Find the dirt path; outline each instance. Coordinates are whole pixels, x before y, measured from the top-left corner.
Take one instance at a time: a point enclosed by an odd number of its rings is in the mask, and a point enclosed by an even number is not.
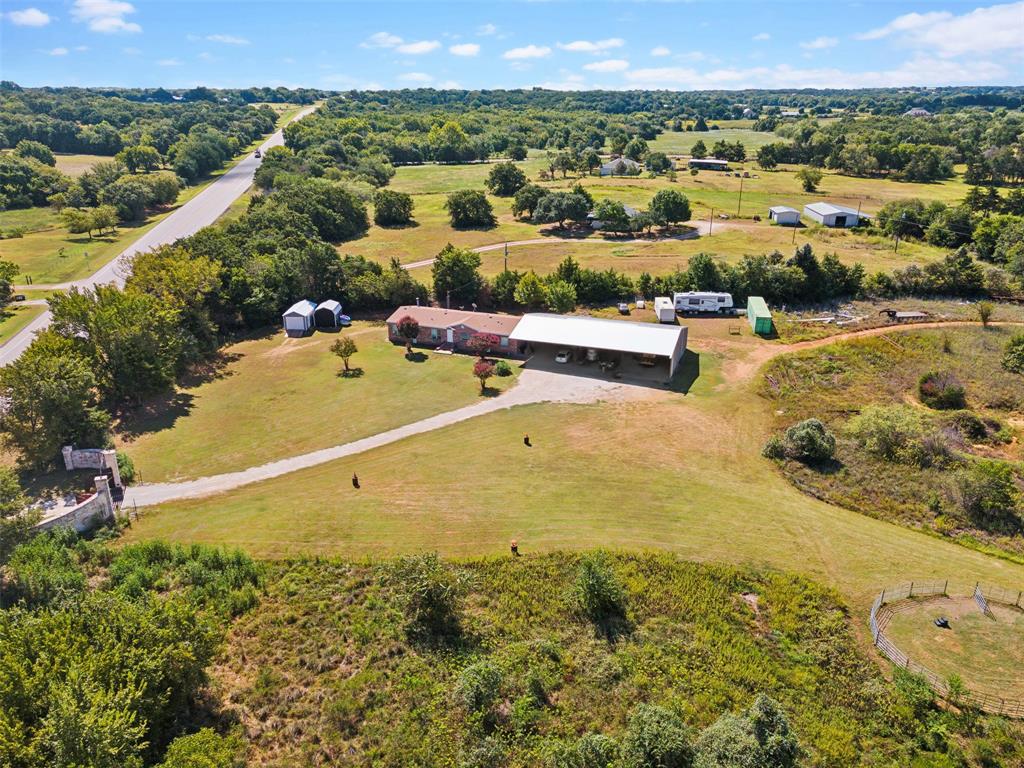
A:
[[[516,385],[505,394],[481,400],[471,405],[443,413],[362,439],[241,470],[182,482],[132,486],[127,490],[124,502],[126,506],[145,506],[181,499],[211,495],[360,453],[415,435],[443,428],[475,417],[516,406],[544,402],[585,403],[639,399],[659,396],[663,392],[645,386],[527,368],[522,371]]]

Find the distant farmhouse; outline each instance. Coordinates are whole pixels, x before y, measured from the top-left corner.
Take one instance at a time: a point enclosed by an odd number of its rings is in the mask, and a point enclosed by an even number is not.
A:
[[[927,117],[931,117],[931,113],[927,110],[923,108],[915,107],[906,111],[903,115],[905,116],[919,118]]]
[[[641,164],[629,158],[623,157],[614,158],[600,167],[600,176],[632,175],[640,172],[642,168]]]

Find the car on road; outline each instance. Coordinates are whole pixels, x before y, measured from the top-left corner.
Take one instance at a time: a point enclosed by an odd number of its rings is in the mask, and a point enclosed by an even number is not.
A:
[[[261,158],[262,156],[261,152],[258,148],[254,153],[254,157],[257,158]]]
[[[556,363],[565,364],[569,362],[571,356],[570,351],[565,349],[562,349],[557,351],[554,359]]]
[[[12,301],[17,302],[21,302],[26,301],[26,295],[22,294],[16,294],[12,296]]]

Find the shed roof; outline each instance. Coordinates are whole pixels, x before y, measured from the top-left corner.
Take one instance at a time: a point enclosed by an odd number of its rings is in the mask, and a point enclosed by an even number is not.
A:
[[[321,302],[316,308],[317,310],[322,309],[326,309],[336,313],[340,313],[342,309],[342,305],[337,301],[332,299],[328,299]]]
[[[387,323],[396,323],[406,316],[412,316],[422,327],[433,328],[446,328],[458,325],[465,325],[481,333],[490,333],[502,336],[508,336],[520,320],[520,316],[447,309],[427,306],[406,305],[398,308],[387,318]]]
[[[624,157],[618,157],[605,162],[602,166],[602,168],[609,168],[615,166],[616,164],[621,163],[628,167],[640,166],[640,163],[630,158]]]
[[[768,318],[772,317],[765,300],[759,296],[750,296],[747,301],[748,313],[752,311],[755,317]]]
[[[820,215],[845,214],[859,215],[856,210],[848,207],[833,204],[825,202],[819,202],[805,205],[805,211],[811,211]]]
[[[673,326],[548,313],[531,313],[524,315],[510,336],[511,340],[607,350],[672,357],[676,350],[680,336],[686,336],[686,326]]]
[[[283,313],[281,317],[294,316],[309,317],[313,315],[316,309],[316,304],[310,300],[300,300]]]
[[[799,214],[798,210],[787,206],[783,206],[773,206],[769,208],[769,211],[776,214],[781,213],[795,213]]]
[[[724,159],[712,158],[692,158],[688,161],[691,163],[699,163],[721,165],[727,165],[729,161]]]

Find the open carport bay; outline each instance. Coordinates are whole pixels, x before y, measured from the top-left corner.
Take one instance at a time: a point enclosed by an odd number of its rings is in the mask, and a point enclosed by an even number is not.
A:
[[[526,352],[531,355],[523,367],[573,375],[579,375],[610,380],[619,379],[651,385],[664,385],[671,380],[668,357],[643,358],[639,355],[619,351],[580,347],[568,347],[542,343],[532,343]],[[555,357],[564,351],[569,353],[567,363],[557,362]],[[588,349],[594,350],[589,356],[588,360]]]

